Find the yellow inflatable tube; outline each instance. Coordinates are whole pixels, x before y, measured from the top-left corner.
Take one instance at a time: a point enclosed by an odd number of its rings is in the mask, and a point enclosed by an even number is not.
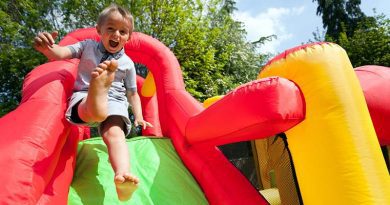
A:
[[[203,102],[203,107],[206,108],[210,106],[221,99],[222,97],[223,99],[224,95],[217,95],[219,96],[214,96],[207,99]]]
[[[353,205],[362,204],[379,205],[390,204],[390,179],[370,117],[361,87],[347,55],[343,49],[335,44],[324,43],[322,44],[314,44],[289,50],[270,62],[259,75],[259,78],[274,76],[280,76],[295,82],[300,88],[305,97],[306,107],[306,116],[305,120],[293,128],[286,132],[304,204],[313,205],[328,204]],[[289,99],[285,99],[288,104]]]
[[[143,85],[141,89],[141,95],[145,97],[151,97],[155,94],[156,90],[156,86],[155,83],[154,78],[151,72],[149,72],[146,77]]]

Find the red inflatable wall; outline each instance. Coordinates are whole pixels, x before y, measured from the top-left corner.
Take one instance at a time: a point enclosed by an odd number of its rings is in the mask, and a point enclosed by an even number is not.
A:
[[[18,108],[0,119],[0,129],[1,133],[0,142],[0,167],[4,168],[0,176],[0,180],[2,184],[0,187],[0,204],[35,204],[39,203],[46,204],[46,196],[54,200],[58,199],[67,203],[63,196],[67,196],[67,189],[62,186],[68,186],[72,178],[72,169],[78,138],[84,138],[84,129],[71,126],[64,120],[64,114],[66,107],[66,100],[72,90],[76,65],[76,61],[59,61],[55,62],[51,62],[36,68],[30,73],[26,77],[23,87],[23,92],[22,100]]]

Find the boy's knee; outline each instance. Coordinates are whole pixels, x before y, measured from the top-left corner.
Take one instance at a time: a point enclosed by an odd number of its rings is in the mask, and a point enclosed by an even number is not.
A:
[[[109,116],[101,125],[102,135],[104,140],[108,139],[113,140],[122,140],[125,138],[123,128],[123,122],[121,118],[122,117],[114,116]]]
[[[103,142],[104,141],[107,145],[107,143],[111,143],[122,142],[125,138],[116,131],[111,129],[109,129],[102,133]]]
[[[88,123],[89,122],[96,122],[100,123],[106,120],[108,116],[108,112],[105,110],[99,110],[95,109],[95,110],[90,109],[86,109],[84,106],[85,109],[79,109],[79,113],[80,117],[85,117]]]
[[[81,119],[85,122],[90,123],[101,123],[105,121],[107,117],[107,114],[103,113],[95,113],[83,112],[79,112],[79,115]]]
[[[99,113],[94,113],[93,117],[93,121],[95,122],[99,122],[100,123],[106,120],[107,118],[107,113],[101,112],[97,112]]]

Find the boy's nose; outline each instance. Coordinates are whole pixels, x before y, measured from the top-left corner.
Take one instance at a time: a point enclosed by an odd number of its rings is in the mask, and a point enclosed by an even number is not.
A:
[[[120,31],[119,30],[115,30],[113,34],[115,35],[113,36],[119,36],[120,35]]]

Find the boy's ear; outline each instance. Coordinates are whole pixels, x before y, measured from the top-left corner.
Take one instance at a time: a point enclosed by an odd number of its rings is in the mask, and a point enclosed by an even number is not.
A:
[[[101,35],[100,27],[101,26],[97,25],[95,27],[97,31],[98,34]]]

